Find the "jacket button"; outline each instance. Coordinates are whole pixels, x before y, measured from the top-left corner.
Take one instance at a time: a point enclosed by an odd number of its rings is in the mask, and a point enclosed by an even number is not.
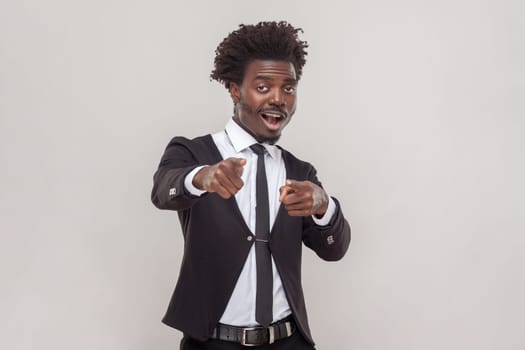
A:
[[[248,240],[246,241],[252,241],[253,240],[253,236],[249,235],[248,235],[246,239]]]

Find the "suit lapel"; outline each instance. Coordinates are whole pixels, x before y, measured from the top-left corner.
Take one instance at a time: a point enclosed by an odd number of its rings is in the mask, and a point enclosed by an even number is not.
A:
[[[234,195],[226,200],[220,197],[216,194],[209,194],[219,197],[218,199],[224,201],[225,205],[229,207],[230,211],[236,218],[240,222],[242,222],[246,232],[238,232],[245,237],[247,232],[254,234],[250,229],[243,217],[237,202]],[[215,164],[223,160],[223,158],[213,139],[211,135],[206,135],[205,142],[208,148],[211,152],[209,160],[208,164]]]
[[[281,147],[277,146],[281,149],[281,154],[284,162],[286,173],[286,179],[298,179],[299,175],[297,169],[297,168],[294,164],[293,160],[288,152]],[[271,232],[272,233],[271,238],[274,232],[274,227],[279,227],[281,226],[280,222],[284,220],[285,222],[290,220],[292,218],[288,214],[285,207],[280,203],[279,207]]]

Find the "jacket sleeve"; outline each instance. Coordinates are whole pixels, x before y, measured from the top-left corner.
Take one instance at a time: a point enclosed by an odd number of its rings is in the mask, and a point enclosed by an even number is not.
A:
[[[336,205],[336,211],[328,224],[324,226],[320,226],[315,223],[311,216],[303,217],[303,241],[305,245],[314,251],[321,258],[328,261],[335,261],[339,260],[345,255],[350,243],[351,237],[351,231],[350,226],[344,217],[339,203],[336,199],[332,197]],[[309,180],[320,186],[322,185],[317,178],[315,169],[312,166],[309,177]]]
[[[153,203],[158,209],[179,210],[186,209],[190,207],[202,197],[192,195],[185,188],[184,182],[186,175],[196,167],[203,164],[199,164],[195,151],[191,146],[191,141],[182,137],[175,137],[169,143],[162,157],[158,168],[153,177],[154,182],[151,197]]]

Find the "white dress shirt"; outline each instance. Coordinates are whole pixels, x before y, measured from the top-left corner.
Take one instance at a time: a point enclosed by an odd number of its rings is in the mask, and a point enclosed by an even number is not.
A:
[[[238,206],[247,225],[251,231],[255,233],[256,205],[256,189],[257,155],[248,147],[258,142],[231,118],[224,130],[211,135],[224,160],[230,157],[245,158],[247,161],[242,176],[244,185],[235,196]],[[253,245],[248,256],[226,308],[221,318],[220,323],[237,326],[254,326],[259,325],[255,319],[256,291],[256,266],[255,245]],[[281,150],[275,145],[264,144],[266,149],[265,156],[265,167],[267,176],[269,196],[269,210],[270,228],[272,227],[280,207],[279,196],[279,188],[285,184],[286,172]],[[280,276],[272,256],[273,280],[273,323],[289,315],[291,311],[284,292]],[[199,166],[187,175],[185,179],[185,187],[190,193],[199,196],[206,192],[196,188],[192,183],[194,176],[203,166]],[[335,203],[330,197],[327,211],[321,219],[312,216],[317,225],[327,225],[335,212]]]

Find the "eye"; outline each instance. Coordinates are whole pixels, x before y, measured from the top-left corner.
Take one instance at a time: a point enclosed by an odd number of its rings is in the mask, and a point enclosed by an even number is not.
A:
[[[270,90],[269,89],[267,86],[263,85],[260,85],[256,87],[257,91],[261,93],[264,93]]]
[[[291,94],[295,94],[296,90],[297,89],[293,86],[288,86],[283,89],[286,92],[284,93]]]

